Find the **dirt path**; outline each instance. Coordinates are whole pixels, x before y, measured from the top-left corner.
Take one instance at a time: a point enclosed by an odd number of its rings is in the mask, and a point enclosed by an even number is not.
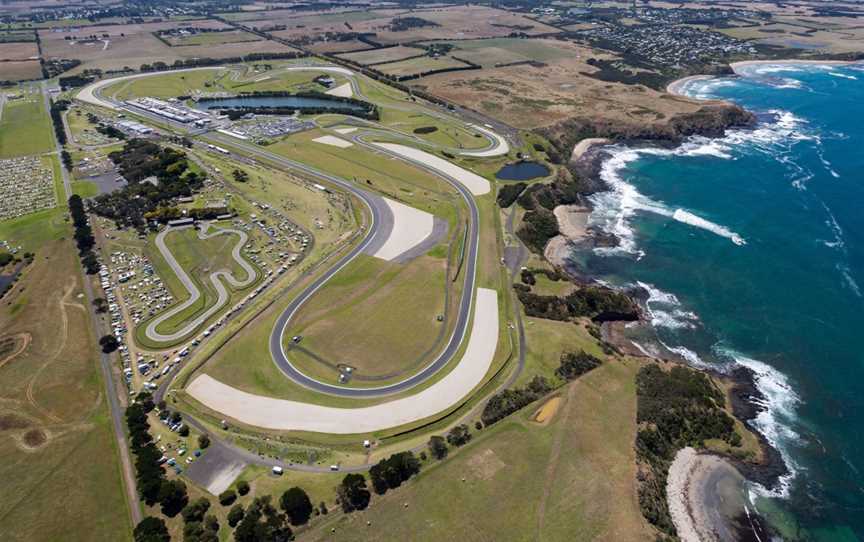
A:
[[[22,332],[3,338],[6,339],[21,339],[21,344],[16,350],[0,360],[0,369],[7,363],[11,361],[26,350],[32,341],[32,335],[26,332]]]

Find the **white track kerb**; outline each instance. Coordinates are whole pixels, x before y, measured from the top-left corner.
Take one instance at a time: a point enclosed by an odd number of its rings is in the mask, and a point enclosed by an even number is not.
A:
[[[427,418],[451,408],[468,395],[483,379],[492,365],[498,340],[499,326],[497,294],[495,290],[478,288],[470,336],[464,355],[454,369],[439,381],[416,394],[389,402],[363,408],[337,408],[279,399],[247,393],[222,383],[205,374],[197,376],[187,388],[189,394],[208,408],[224,414],[242,423],[267,429],[305,431],[336,434],[351,434],[370,433],[406,424]]]

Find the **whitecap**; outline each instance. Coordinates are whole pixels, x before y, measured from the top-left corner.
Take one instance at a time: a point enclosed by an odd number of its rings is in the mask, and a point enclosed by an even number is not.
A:
[[[828,72],[828,75],[835,77],[853,80],[858,80],[857,77],[850,75],[831,71],[833,72]]]
[[[661,327],[672,329],[695,328],[699,321],[698,315],[691,311],[680,309],[681,303],[674,294],[663,291],[651,284],[637,281],[637,284],[647,292],[649,296],[645,304],[651,323],[655,327]]]

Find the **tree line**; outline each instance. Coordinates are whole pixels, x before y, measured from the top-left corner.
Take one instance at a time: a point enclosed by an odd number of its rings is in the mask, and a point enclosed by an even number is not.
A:
[[[78,249],[81,262],[88,274],[94,274],[98,272],[100,267],[98,260],[92,249],[95,245],[95,241],[83,202],[79,195],[73,195],[68,199],[68,204],[74,228],[74,237]]]

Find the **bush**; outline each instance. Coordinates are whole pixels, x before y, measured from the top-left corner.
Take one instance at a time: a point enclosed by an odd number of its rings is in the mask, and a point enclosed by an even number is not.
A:
[[[141,521],[133,530],[133,538],[135,542],[170,542],[170,535],[163,519],[149,516]]]
[[[437,435],[431,437],[428,443],[428,447],[432,455],[435,459],[442,460],[448,456],[448,447],[444,437],[438,436]]]
[[[508,208],[516,201],[519,196],[526,188],[527,184],[523,182],[516,183],[510,183],[502,185],[499,189],[496,200],[500,208]]]
[[[227,516],[227,520],[230,527],[235,527],[243,518],[245,514],[244,509],[242,505],[238,503],[233,506],[230,510]]]
[[[343,511],[347,513],[352,511],[365,509],[370,501],[371,495],[367,488],[366,479],[362,474],[352,473],[346,476],[337,488],[337,492]]]
[[[181,511],[181,515],[185,523],[198,522],[202,522],[206,513],[210,507],[210,503],[206,498],[202,497],[184,507]]]
[[[414,129],[413,132],[415,134],[421,135],[433,133],[439,129],[435,126],[423,126]]]
[[[184,425],[179,428],[178,431],[178,435],[182,437],[186,437],[190,434],[190,430],[188,426],[184,424]]]
[[[523,225],[516,231],[517,235],[528,248],[539,254],[542,254],[548,241],[559,233],[557,219],[551,211],[539,208],[535,210],[526,212],[523,218]]]
[[[208,448],[210,444],[210,439],[208,435],[204,434],[203,434],[199,436],[198,441],[199,448],[204,449]]]
[[[544,377],[538,375],[523,388],[508,389],[495,394],[486,404],[481,415],[481,420],[485,426],[491,425],[531,403],[549,392],[552,388]]]
[[[188,498],[186,490],[186,486],[181,480],[164,480],[160,487],[158,499],[161,505],[161,509],[163,514],[168,517],[174,517],[185,507],[188,502]]]
[[[296,487],[292,487],[283,493],[280,499],[280,505],[282,509],[287,515],[292,525],[302,525],[308,522],[313,510],[312,504],[307,494],[302,488]]]
[[[371,467],[369,473],[374,490],[379,494],[384,494],[389,489],[394,489],[398,487],[405,481],[420,471],[420,463],[411,451],[405,451],[393,455]]]
[[[239,495],[244,496],[249,493],[250,489],[250,486],[248,482],[244,480],[241,480],[241,481],[237,483],[237,491]]]
[[[560,364],[556,371],[556,375],[566,380],[572,380],[597,367],[603,362],[600,359],[583,351],[576,353],[566,353],[562,354]]]
[[[221,493],[218,497],[221,505],[226,506],[230,505],[236,501],[237,495],[235,491],[231,489],[227,489]]]
[[[447,435],[447,442],[452,445],[461,446],[469,442],[471,438],[471,435],[468,426],[463,423],[452,428]]]

